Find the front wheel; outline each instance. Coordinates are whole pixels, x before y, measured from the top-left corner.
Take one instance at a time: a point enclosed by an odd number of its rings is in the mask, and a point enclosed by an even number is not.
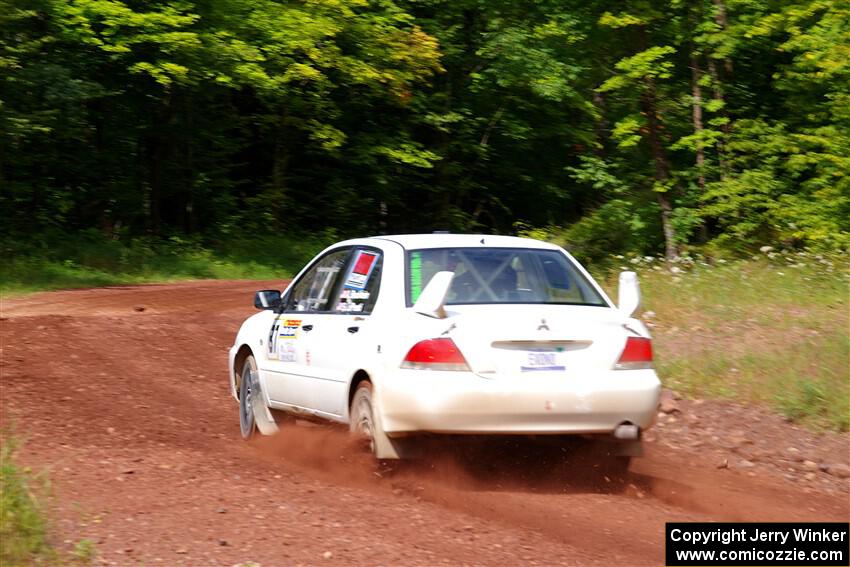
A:
[[[270,435],[278,431],[277,423],[270,410],[265,403],[265,399],[261,388],[256,362],[253,356],[248,356],[243,366],[241,377],[239,403],[240,432],[243,439],[250,439],[258,429],[263,435]]]

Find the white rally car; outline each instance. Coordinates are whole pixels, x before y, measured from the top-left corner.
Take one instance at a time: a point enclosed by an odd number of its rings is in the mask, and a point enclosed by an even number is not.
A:
[[[272,289],[257,292],[254,305],[262,311],[245,320],[229,353],[231,394],[239,401],[241,436],[274,433],[281,418],[288,415],[341,422],[365,437],[377,458],[404,458],[415,454],[418,439],[449,434],[466,438],[508,435],[556,438],[583,436],[610,442],[619,456],[640,454],[640,433],[652,424],[660,394],[660,382],[653,368],[651,341],[646,327],[632,316],[641,301],[635,273],[623,272],[620,277],[619,306],[615,306],[596,282],[566,251],[554,245],[525,238],[483,235],[426,234],[364,238],[340,242],[323,251],[297,275],[283,293]]]

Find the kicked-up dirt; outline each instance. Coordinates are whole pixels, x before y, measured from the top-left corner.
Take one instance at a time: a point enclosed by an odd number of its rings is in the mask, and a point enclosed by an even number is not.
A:
[[[812,434],[763,411],[719,402],[666,399],[657,427],[650,432],[646,456],[635,461],[623,483],[578,472],[544,475],[534,463],[516,463],[506,469],[462,466],[445,457],[377,471],[339,429],[299,423],[285,428],[278,436],[245,442],[240,439],[236,403],[229,395],[226,354],[241,321],[252,312],[252,291],[281,282],[193,282],[44,293],[2,301],[1,426],[23,442],[17,459],[37,470],[47,470],[52,483],[51,511],[55,544],[67,550],[84,538],[94,543],[97,565],[234,565],[251,562],[263,565],[662,565],[664,524],[668,521],[846,521],[850,519],[847,434]]]

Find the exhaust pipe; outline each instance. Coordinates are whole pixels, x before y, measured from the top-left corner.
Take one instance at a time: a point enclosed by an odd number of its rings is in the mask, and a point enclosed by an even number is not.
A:
[[[640,433],[640,429],[637,425],[625,423],[617,426],[614,431],[614,438],[621,440],[635,440],[639,439]]]

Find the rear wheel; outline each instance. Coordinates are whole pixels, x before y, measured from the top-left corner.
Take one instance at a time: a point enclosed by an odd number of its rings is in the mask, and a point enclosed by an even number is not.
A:
[[[363,441],[364,448],[374,455],[376,452],[376,427],[372,402],[372,383],[363,381],[358,385],[353,397],[350,410],[350,432]]]

